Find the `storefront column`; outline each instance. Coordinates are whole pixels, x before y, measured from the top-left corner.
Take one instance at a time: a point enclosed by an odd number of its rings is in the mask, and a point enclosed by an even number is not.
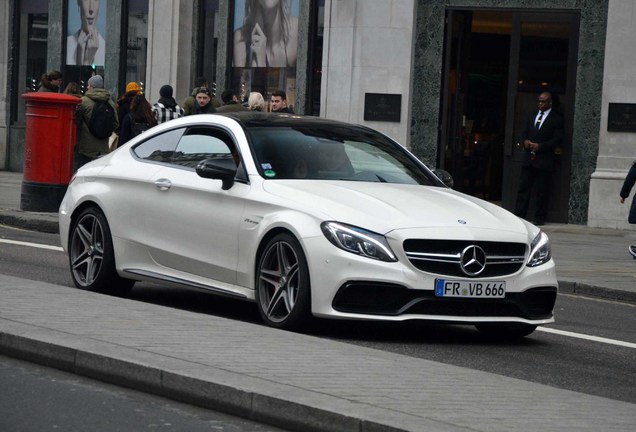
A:
[[[321,117],[358,123],[377,129],[390,136],[403,145],[408,146],[410,137],[411,77],[413,57],[413,38],[416,2],[412,0],[397,2],[389,2],[381,0],[356,0],[346,1],[326,0],[325,5],[325,27],[321,89]],[[378,115],[365,117],[365,110]]]
[[[229,29],[230,25],[229,21],[230,11],[230,1],[223,1],[219,2],[218,19],[218,28],[215,28],[218,38],[217,50],[216,77],[217,99],[220,99],[221,92],[227,88],[229,81],[229,71],[231,67],[231,62],[228,63],[231,38],[231,33]]]
[[[49,0],[48,17],[47,57],[47,71],[54,70],[63,71],[63,44],[66,40],[66,36],[63,34],[64,28],[64,24],[66,20],[64,4],[64,0]]]
[[[122,8],[122,2],[110,0],[107,4],[106,28],[108,29],[105,37],[106,43],[106,47],[104,71],[104,85],[111,95],[113,100],[117,100],[119,93],[119,89],[124,86],[120,82],[122,74],[120,73],[126,52],[125,50],[122,52],[121,42],[123,33],[121,16],[128,11]],[[70,3],[69,7],[75,7],[74,3]]]
[[[175,99],[180,101],[189,95],[191,69],[193,65],[192,50],[192,27],[194,7],[192,0],[149,0],[148,29],[148,57],[145,88],[146,98],[152,103],[159,99],[159,89],[166,84],[173,86]]]

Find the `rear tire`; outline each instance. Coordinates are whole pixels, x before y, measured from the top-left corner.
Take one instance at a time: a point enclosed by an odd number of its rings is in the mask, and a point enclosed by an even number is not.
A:
[[[72,279],[77,288],[120,296],[128,293],[134,284],[134,280],[122,278],[117,274],[114,256],[114,251],[110,229],[104,214],[97,208],[91,207],[84,210],[75,221],[72,226],[69,242],[69,261]]]
[[[537,326],[536,325],[532,325],[520,323],[489,323],[485,324],[476,324],[475,327],[483,334],[492,338],[506,340],[512,340],[521,338],[529,335],[536,330]]]
[[[298,241],[290,234],[283,233],[275,236],[268,242],[259,258],[256,276],[256,300],[261,317],[269,326],[281,329],[298,331],[307,327],[311,320],[311,301],[309,275],[308,267],[304,253]]]

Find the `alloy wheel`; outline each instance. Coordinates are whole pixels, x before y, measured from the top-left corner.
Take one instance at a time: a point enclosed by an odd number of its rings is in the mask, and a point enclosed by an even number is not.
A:
[[[285,241],[277,241],[269,245],[263,256],[260,267],[258,285],[260,307],[267,319],[274,323],[279,323],[285,320],[293,311],[300,294],[302,280],[300,274],[299,258],[293,246]]]
[[[104,233],[102,225],[95,215],[89,213],[82,216],[82,217],[75,226],[72,236],[70,252],[71,267],[75,281],[84,287],[89,287],[95,282],[99,275],[102,267],[104,256]]]

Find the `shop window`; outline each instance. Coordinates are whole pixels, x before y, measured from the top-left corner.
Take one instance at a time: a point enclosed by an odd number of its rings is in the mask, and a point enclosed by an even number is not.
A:
[[[107,31],[106,26],[107,4],[108,0],[69,0],[66,24],[66,53],[64,74],[65,82],[73,81],[78,83],[83,93],[86,89],[88,79],[95,74],[104,75],[106,45],[105,36]]]
[[[108,5],[111,0],[69,0],[66,31],[66,51],[64,75],[66,80],[79,82],[82,93],[85,92],[88,79],[95,74],[104,76],[106,45],[105,41]],[[121,58],[123,62],[123,87],[128,82],[135,81],[139,83],[143,89],[146,78],[146,67],[148,40],[148,0],[127,0],[122,20],[122,53]]]
[[[148,0],[129,0],[128,4],[127,25],[127,37],[125,65],[125,83],[134,81],[140,83],[142,90],[146,81],[146,68],[148,41]]]
[[[248,99],[250,91],[260,92],[268,101],[272,92],[279,89],[286,92],[289,106],[293,108],[296,97],[296,67],[298,44],[298,23],[300,0],[282,0],[267,3],[256,0],[235,0],[234,5],[234,16],[231,41],[231,53],[232,63],[230,84],[244,102]],[[272,10],[264,10],[268,6]],[[265,17],[272,17],[268,21]]]
[[[21,96],[25,92],[37,91],[42,74],[47,73],[48,5],[49,1],[35,0],[21,0],[18,4],[18,18],[15,23],[16,27],[14,33],[14,46],[17,52],[15,56],[16,60],[13,78],[19,84],[13,88],[17,89],[13,95],[11,118],[12,122],[24,123],[25,119],[25,107],[24,100]]]

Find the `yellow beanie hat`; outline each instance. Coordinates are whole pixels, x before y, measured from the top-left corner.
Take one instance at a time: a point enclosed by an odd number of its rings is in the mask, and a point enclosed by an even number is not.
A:
[[[126,87],[126,93],[134,91],[139,94],[140,92],[141,94],[141,88],[137,82],[129,82]]]

